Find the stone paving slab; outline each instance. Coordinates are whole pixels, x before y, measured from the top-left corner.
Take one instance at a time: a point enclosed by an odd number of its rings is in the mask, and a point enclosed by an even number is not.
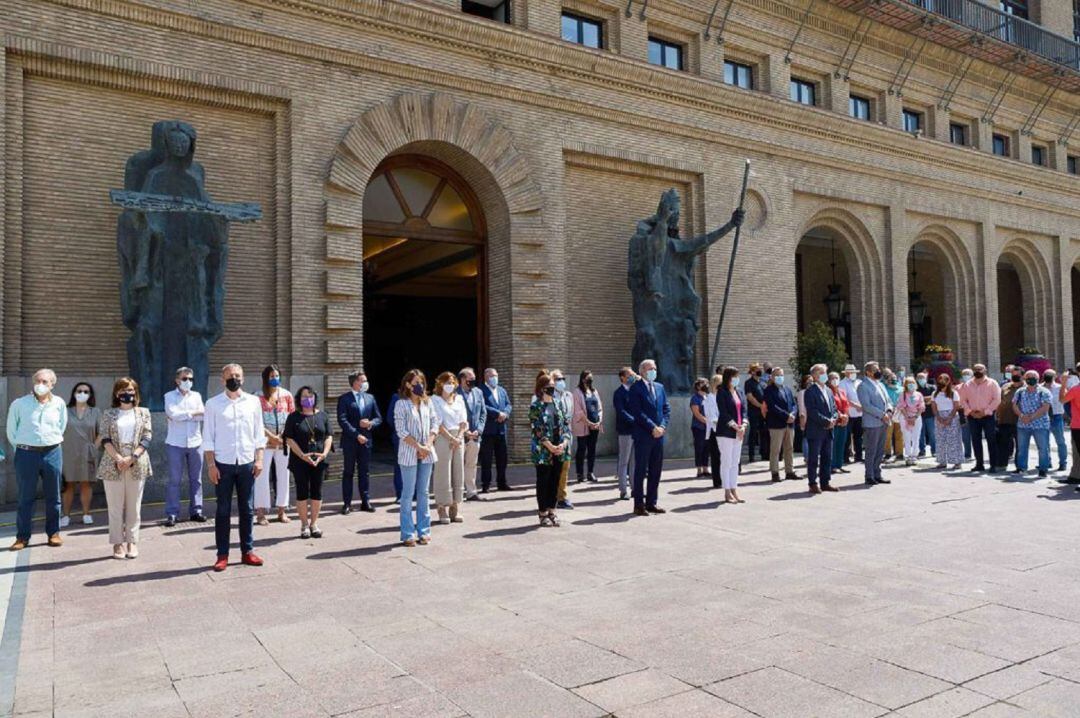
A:
[[[1080,494],[1051,480],[1011,481],[962,473],[942,476],[924,466],[887,468],[893,485],[862,489],[860,469],[839,478],[841,493],[810,497],[803,483],[770,483],[763,463],[744,467],[744,505],[720,505],[716,491],[682,462],[670,462],[660,491],[667,515],[633,518],[617,496],[611,462],[602,461],[599,484],[571,485],[576,510],[561,512],[562,528],[538,528],[531,489],[489,494],[490,501],[464,505],[465,523],[433,527],[433,544],[406,550],[397,543],[397,511],[386,498],[387,477],[377,477],[376,513],[337,514],[337,484],[329,485],[321,540],[298,538],[299,522],[256,527],[256,547],[268,563],[259,569],[232,564],[224,574],[213,574],[213,524],[144,525],[140,559],[113,561],[103,523],[69,530],[63,549],[49,549],[36,540],[22,566],[0,562],[0,589],[25,581],[25,609],[8,620],[5,645],[18,636],[13,704],[0,708],[18,716],[273,716],[455,718],[459,716],[697,716],[740,717],[979,716],[1080,716],[1080,544],[1076,540]],[[511,482],[531,483],[530,467],[513,467]]]

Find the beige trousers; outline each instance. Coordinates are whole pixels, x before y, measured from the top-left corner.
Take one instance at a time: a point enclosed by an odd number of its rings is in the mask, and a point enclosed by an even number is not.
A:
[[[477,495],[477,487],[476,480],[477,476],[478,458],[480,443],[479,441],[468,441],[464,447],[464,488],[466,496],[473,496]]]
[[[438,458],[433,472],[433,487],[436,504],[440,506],[448,506],[458,504],[463,500],[464,460],[464,451],[463,446],[459,446],[455,449],[451,449],[449,440],[440,434],[435,441],[435,451]],[[457,436],[460,431],[450,432]]]
[[[794,474],[793,463],[793,439],[794,431],[791,427],[783,429],[769,429],[770,439],[770,472],[776,475],[779,471],[779,454],[782,447],[784,454],[784,460],[786,476]]]
[[[113,545],[127,543],[137,544],[139,539],[139,528],[141,520],[141,506],[145,480],[123,478],[116,480],[102,480],[108,506],[109,542]]]

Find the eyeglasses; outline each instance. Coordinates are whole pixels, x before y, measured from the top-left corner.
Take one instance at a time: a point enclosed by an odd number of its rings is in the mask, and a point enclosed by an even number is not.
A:
[[[193,381],[193,377],[191,376],[184,376],[179,378],[182,381]]]

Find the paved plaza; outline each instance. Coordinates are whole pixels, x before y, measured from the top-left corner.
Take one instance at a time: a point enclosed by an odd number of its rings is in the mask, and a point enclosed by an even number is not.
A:
[[[743,471],[745,505],[722,505],[722,493],[681,461],[669,465],[660,494],[668,515],[633,518],[611,482],[612,464],[600,465],[601,483],[571,488],[577,510],[562,512],[562,528],[537,528],[532,489],[490,495],[490,502],[466,504],[464,524],[434,527],[432,545],[407,549],[398,544],[397,516],[388,500],[377,500],[378,513],[342,516],[329,504],[322,540],[299,540],[299,522],[256,529],[257,549],[268,561],[260,568],[238,566],[213,574],[213,525],[145,526],[138,560],[112,560],[101,513],[96,526],[67,530],[63,549],[47,549],[39,532],[30,551],[3,555],[0,583],[7,609],[0,657],[1,707],[23,717],[408,716],[634,716],[971,716],[1080,716],[1080,556],[1077,551],[1080,493],[1051,481],[941,473],[929,466],[886,469],[893,485],[863,488],[860,468],[838,480],[843,492],[810,497],[803,482],[771,484],[764,463]],[[511,471],[518,486],[530,485],[531,467]],[[147,506],[143,518],[156,521],[161,507]]]

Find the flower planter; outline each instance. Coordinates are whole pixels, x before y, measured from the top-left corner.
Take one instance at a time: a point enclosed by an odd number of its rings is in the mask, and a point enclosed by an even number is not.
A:
[[[1019,365],[1026,371],[1033,370],[1037,372],[1041,375],[1047,370],[1052,368],[1052,364],[1042,353],[1037,354],[1021,354],[1017,356],[1013,363]]]

